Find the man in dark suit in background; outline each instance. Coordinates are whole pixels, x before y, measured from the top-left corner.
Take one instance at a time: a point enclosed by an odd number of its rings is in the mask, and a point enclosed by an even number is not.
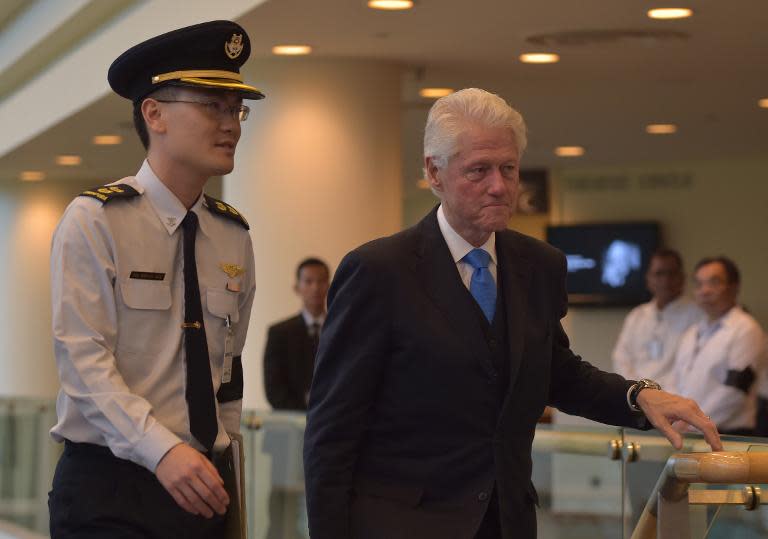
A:
[[[302,309],[297,315],[277,323],[269,328],[264,358],[264,380],[267,399],[274,410],[295,411],[305,411],[321,329],[326,315],[326,301],[330,278],[330,272],[326,263],[319,258],[309,257],[300,262],[296,270],[296,281],[293,289],[302,301]],[[268,539],[277,539],[303,537],[301,528],[306,529],[303,493],[297,484],[301,479],[288,471],[297,469],[287,459],[298,432],[292,423],[283,424],[277,419],[264,425],[263,451],[272,456],[271,488],[268,505],[269,517]]]
[[[264,359],[264,380],[267,399],[274,410],[306,410],[308,394],[312,378],[314,359],[321,330],[326,314],[326,300],[330,278],[330,272],[326,263],[318,258],[307,258],[298,265],[296,272],[296,282],[293,288],[302,301],[302,311],[296,315],[273,325],[269,328]]]
[[[310,531],[312,539],[512,539],[530,539],[536,536],[535,510],[536,494],[531,482],[531,446],[537,421],[547,403],[564,411],[610,424],[643,427],[650,421],[679,448],[683,440],[670,424],[678,419],[700,428],[715,450],[721,447],[716,428],[694,402],[665,392],[651,381],[635,382],[598,370],[574,354],[559,321],[567,312],[565,256],[547,244],[506,229],[517,195],[519,161],[527,141],[523,118],[499,97],[482,90],[467,89],[438,100],[430,112],[425,132],[425,173],[441,204],[414,227],[398,234],[366,244],[346,255],[339,268],[329,293],[329,311],[319,349],[309,404],[304,453]]]

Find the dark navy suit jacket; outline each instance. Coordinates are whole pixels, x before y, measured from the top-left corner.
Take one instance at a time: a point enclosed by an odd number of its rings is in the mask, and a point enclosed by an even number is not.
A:
[[[631,382],[615,374],[604,373],[574,354],[559,321],[567,313],[564,254],[539,241],[507,229],[496,234],[498,280],[502,279],[507,322],[509,381],[501,410],[495,387],[499,382],[473,299],[463,284],[438,224],[435,209],[417,225],[393,236],[373,241],[349,253],[340,264],[329,293],[329,309],[320,345],[310,397],[304,456],[310,531],[312,539],[374,539],[473,538],[485,512],[494,484],[498,493],[504,538],[534,538],[536,493],[531,483],[531,449],[536,423],[546,405],[609,424],[642,427],[646,421],[629,410],[624,397]]]

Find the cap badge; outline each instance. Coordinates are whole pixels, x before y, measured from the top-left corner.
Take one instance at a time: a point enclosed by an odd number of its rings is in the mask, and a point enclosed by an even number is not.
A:
[[[244,268],[238,265],[234,264],[221,263],[220,267],[229,277],[234,278],[241,275],[245,272]]]
[[[233,34],[229,41],[225,43],[225,52],[227,56],[231,59],[235,59],[242,53],[243,49],[243,34]]]

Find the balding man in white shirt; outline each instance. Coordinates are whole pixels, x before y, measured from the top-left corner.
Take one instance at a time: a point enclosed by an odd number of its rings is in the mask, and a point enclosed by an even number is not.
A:
[[[757,377],[761,372],[766,355],[765,338],[762,328],[754,318],[737,305],[740,282],[739,270],[734,262],[725,257],[704,258],[697,264],[694,276],[696,301],[706,314],[706,319],[688,329],[681,342],[676,358],[674,389],[682,395],[694,399],[724,434],[751,435],[755,427]]]

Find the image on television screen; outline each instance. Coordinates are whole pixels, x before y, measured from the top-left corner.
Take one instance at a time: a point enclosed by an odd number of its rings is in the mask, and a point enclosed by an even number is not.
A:
[[[659,245],[659,223],[639,222],[553,226],[547,227],[547,241],[565,254],[568,268],[566,284],[570,303],[576,304],[613,305],[635,305],[649,300],[650,296],[645,286],[645,276],[650,257]]]

